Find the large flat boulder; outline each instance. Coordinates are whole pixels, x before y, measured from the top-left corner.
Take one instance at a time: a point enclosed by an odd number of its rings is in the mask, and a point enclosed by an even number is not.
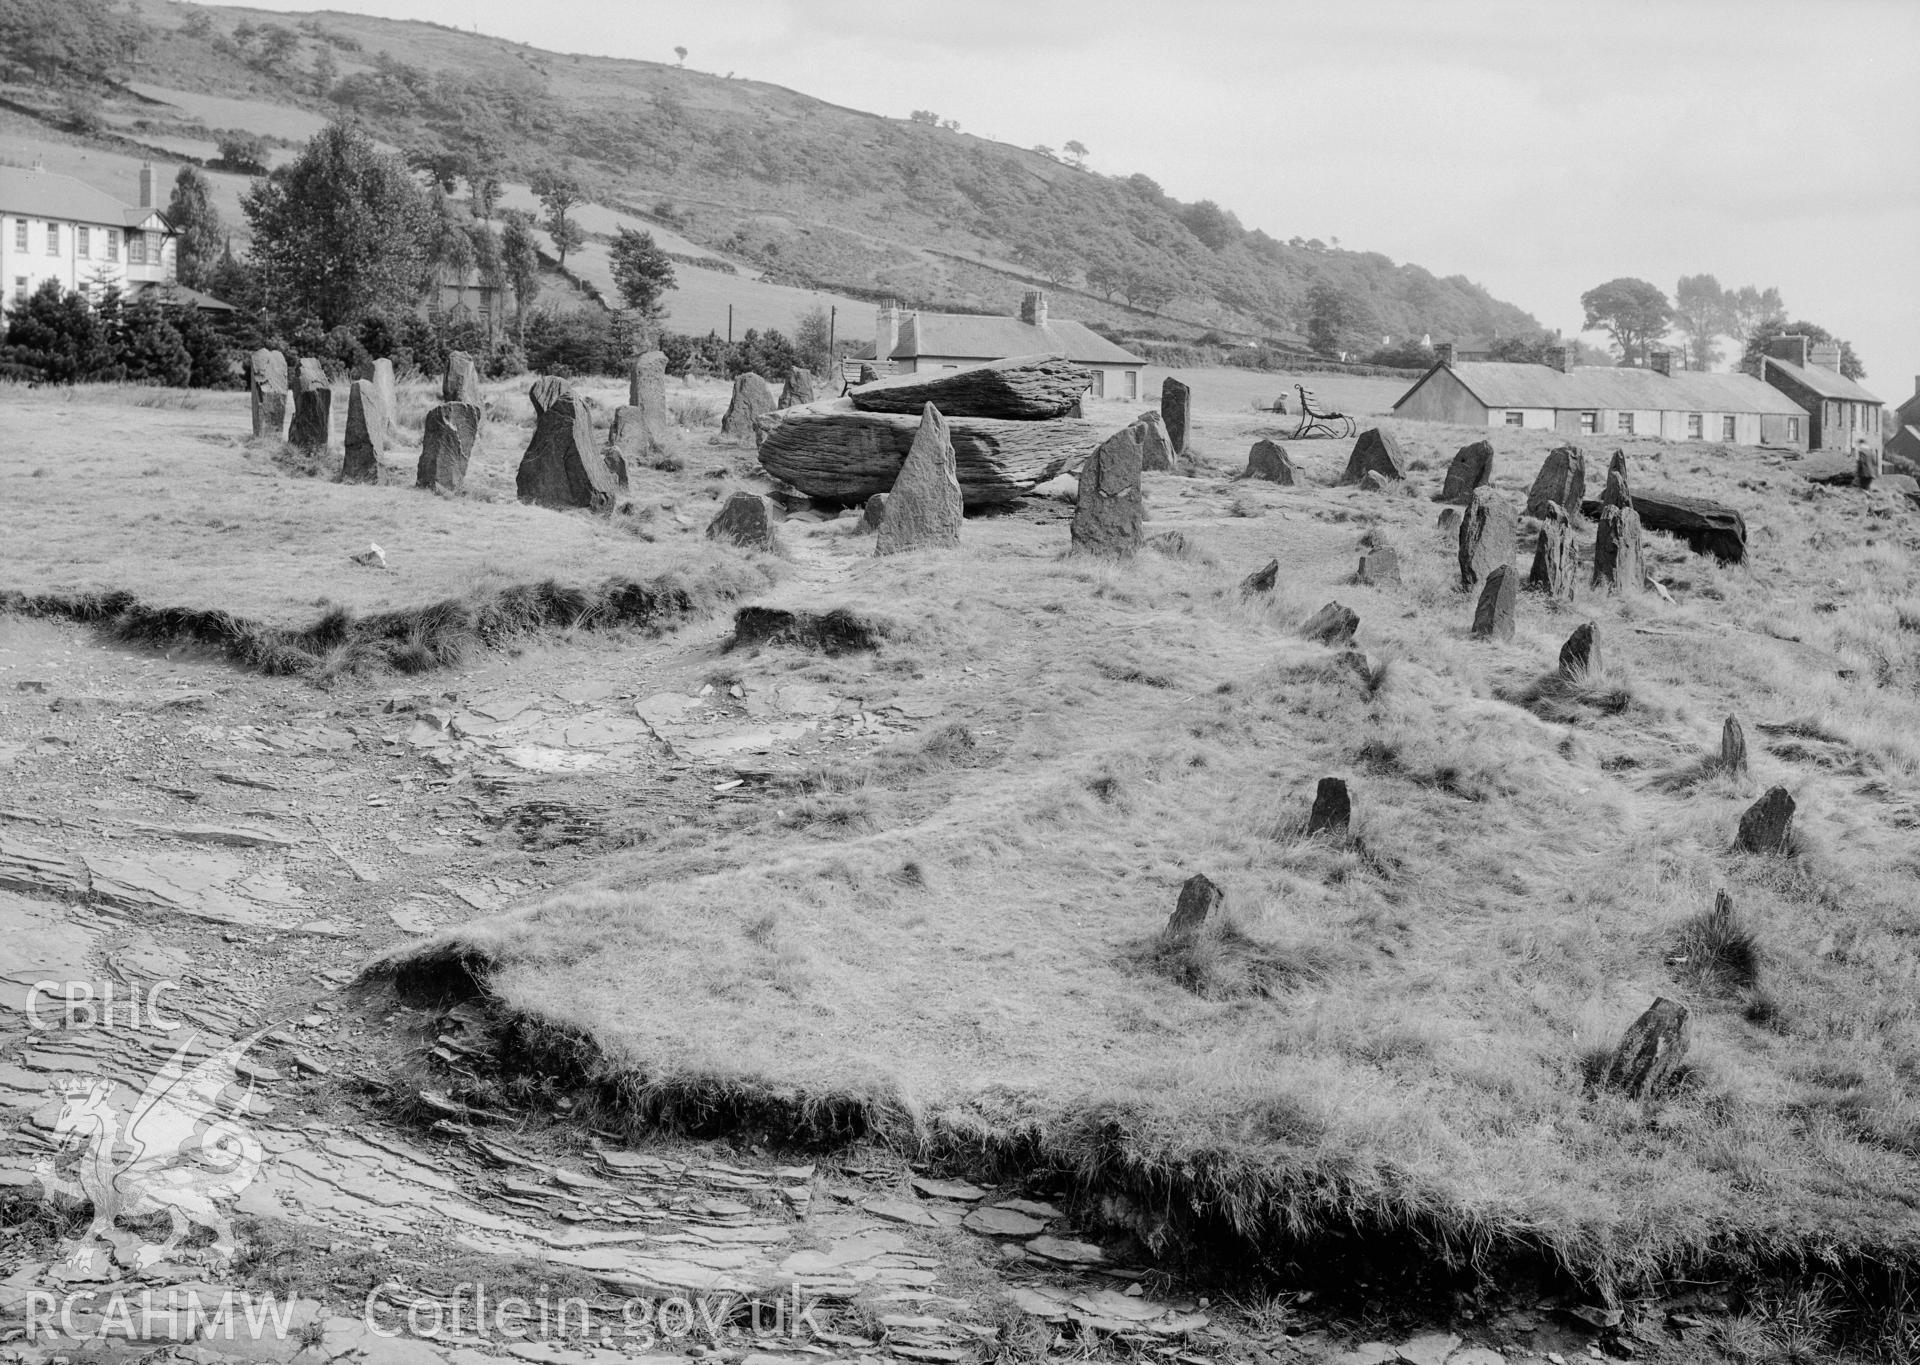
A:
[[[920,426],[919,409],[912,415],[858,411],[849,399],[837,399],[771,414],[758,422],[760,461],[770,474],[818,500],[843,504],[859,503],[893,488]],[[969,507],[1014,501],[1091,453],[1099,441],[1101,428],[1094,423],[1064,418],[1046,422],[949,417],[948,424],[962,496]]]
[[[917,416],[931,402],[948,420],[956,417],[1030,421],[1064,417],[1090,386],[1092,375],[1086,368],[1056,355],[1032,355],[1007,359],[963,370],[899,376],[860,386],[849,394],[859,411]]]
[[[1710,554],[1725,563],[1742,563],[1746,557],[1747,539],[1745,520],[1738,510],[1714,500],[1669,493],[1632,492],[1630,502],[1642,529],[1663,532],[1684,540],[1695,554]],[[1583,509],[1589,517],[1597,517],[1604,503],[1588,502]]]

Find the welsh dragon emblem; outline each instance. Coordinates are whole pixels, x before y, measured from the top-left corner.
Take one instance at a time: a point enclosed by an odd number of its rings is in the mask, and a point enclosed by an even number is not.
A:
[[[56,1172],[54,1158],[43,1158],[34,1168],[48,1198],[92,1205],[92,1219],[65,1260],[68,1267],[91,1273],[97,1249],[105,1248],[110,1261],[115,1247],[134,1235],[116,1230],[116,1221],[167,1213],[171,1220],[171,1232],[162,1244],[139,1241],[133,1262],[140,1269],[172,1256],[196,1225],[214,1232],[210,1255],[216,1263],[229,1263],[237,1249],[231,1220],[219,1204],[237,1196],[253,1179],[264,1159],[260,1144],[238,1121],[252,1088],[233,1105],[231,1117],[220,1112],[221,1094],[240,1080],[235,1065],[264,1029],[190,1066],[191,1037],[154,1076],[128,1115],[112,1104],[112,1080],[69,1081],[54,1131],[65,1151],[80,1151],[70,1178]]]

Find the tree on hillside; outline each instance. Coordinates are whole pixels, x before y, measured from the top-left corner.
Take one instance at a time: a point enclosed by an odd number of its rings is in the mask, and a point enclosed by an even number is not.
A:
[[[1760,355],[1764,354],[1768,341],[1781,336],[1804,335],[1812,341],[1835,343],[1840,349],[1840,373],[1847,378],[1857,381],[1865,377],[1867,372],[1848,341],[1838,338],[1821,325],[1805,321],[1790,321],[1776,317],[1762,324],[1747,341],[1742,360],[1742,369],[1755,369]]]
[[[553,241],[560,266],[564,269],[567,253],[585,242],[584,234],[568,215],[582,199],[582,187],[576,179],[568,175],[542,170],[531,178],[531,188],[547,210],[544,225]]]
[[[1356,340],[1374,329],[1372,313],[1365,301],[1330,281],[1322,279],[1313,285],[1307,295],[1308,322],[1305,331],[1310,347],[1324,355],[1333,355],[1353,347]]]
[[[1642,363],[1650,342],[1663,335],[1671,315],[1671,308],[1665,294],[1651,283],[1631,277],[1620,277],[1594,287],[1581,296],[1586,330],[1606,330],[1620,351],[1622,360],[1629,365]]]
[[[1196,238],[1211,250],[1218,251],[1239,240],[1245,233],[1237,217],[1211,200],[1202,200],[1181,210],[1178,216]]]
[[[1090,150],[1082,143],[1077,140],[1070,140],[1064,144],[1063,150],[1067,157],[1068,163],[1077,169],[1086,169],[1086,161]]]
[[[677,46],[673,49],[679,65],[684,66],[688,55],[688,49],[683,46]]]
[[[220,256],[225,242],[225,228],[213,202],[210,181],[194,166],[182,166],[176,178],[165,216],[177,235],[177,280],[188,288],[203,288],[206,275]]]
[[[267,171],[268,151],[263,138],[251,133],[238,132],[225,134],[218,142],[219,154],[218,167],[242,174],[263,174]]]
[[[796,323],[793,345],[798,362],[815,374],[825,375],[833,368],[833,347],[832,322],[825,307],[816,306],[800,316]]]
[[[537,296],[540,288],[538,251],[532,233],[532,219],[523,211],[509,210],[504,213],[500,252],[502,268],[514,291],[516,334],[524,346],[527,309]]]
[[[297,158],[254,185],[242,200],[253,233],[252,255],[264,301],[283,321],[309,315],[327,329],[351,323],[370,310],[399,311],[414,303],[424,282],[432,222],[428,202],[399,158],[377,152],[363,131],[338,121],[317,132]]]
[[[1728,332],[1731,322],[1727,294],[1712,274],[1680,276],[1676,284],[1672,314],[1672,324],[1682,338],[1686,369],[1699,371],[1709,370],[1722,357],[1716,340]]]
[[[65,76],[99,80],[132,59],[146,31],[138,21],[114,13],[105,0],[3,0],[0,4],[0,67],[19,65],[44,83]]]
[[[662,296],[675,285],[675,273],[672,261],[656,244],[650,232],[621,227],[610,249],[613,279],[627,305],[650,321],[658,320],[663,315]]]

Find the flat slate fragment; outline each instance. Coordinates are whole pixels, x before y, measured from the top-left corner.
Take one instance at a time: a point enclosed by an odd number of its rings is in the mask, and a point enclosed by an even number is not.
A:
[[[1088,369],[1057,355],[1030,355],[1010,358],[965,370],[896,376],[856,387],[849,395],[855,408],[867,412],[918,415],[928,402],[949,418],[962,417],[1023,421],[1063,418],[1090,386],[1093,378]]]

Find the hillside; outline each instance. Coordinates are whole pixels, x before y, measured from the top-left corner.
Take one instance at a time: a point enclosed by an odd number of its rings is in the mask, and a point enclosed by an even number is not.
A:
[[[833,293],[864,313],[866,299],[891,294],[916,304],[1004,312],[1036,281],[1065,296],[1060,311],[1136,334],[1191,338],[1205,330],[1298,343],[1308,324],[1308,292],[1323,281],[1341,291],[1351,316],[1342,344],[1371,347],[1384,335],[1514,335],[1539,331],[1535,319],[1464,278],[1244,227],[1226,208],[1171,199],[1147,176],[1109,177],[947,127],[849,110],[779,87],[653,63],[554,53],[437,25],[335,13],[311,16],[135,0],[120,60],[101,60],[99,70],[128,79],[116,98],[100,91],[103,130],[166,156],[210,160],[224,131],[245,130],[284,150],[322,119],[351,112],[394,147],[441,149],[491,162],[502,180],[519,187],[544,168],[573,172],[604,209],[625,211],[588,226],[583,275],[596,285],[592,246],[626,221],[684,240],[683,256],[718,255],[718,271],[683,262],[693,292],[734,280]],[[69,117],[80,75],[58,67],[8,91],[9,99],[56,122]]]

